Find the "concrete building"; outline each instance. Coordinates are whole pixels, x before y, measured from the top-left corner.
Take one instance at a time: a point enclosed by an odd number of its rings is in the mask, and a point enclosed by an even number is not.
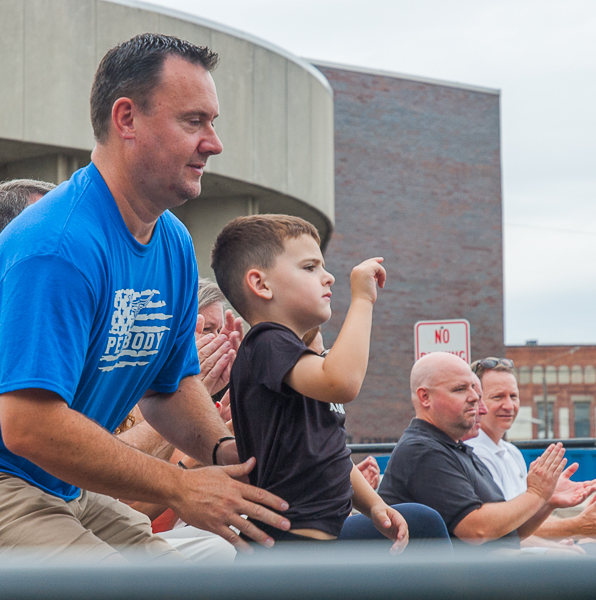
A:
[[[596,373],[596,346],[540,346],[532,341],[523,346],[507,346],[506,356],[514,361],[520,392],[521,407],[515,424],[508,433],[508,440],[545,438],[545,403],[548,407],[548,438],[567,438],[596,437],[595,411]]]
[[[98,62],[109,48],[142,32],[157,32],[177,36],[214,49],[221,57],[220,65],[213,74],[220,98],[220,115],[216,125],[225,148],[222,155],[210,158],[203,182],[203,194],[177,211],[192,234],[202,275],[210,274],[209,252],[216,234],[232,217],[259,212],[283,212],[302,216],[316,225],[325,241],[329,238],[334,220],[333,137],[333,100],[331,88],[323,76],[308,63],[263,42],[211,22],[152,5],[126,0],[1,0],[0,21],[3,25],[0,47],[0,179],[31,177],[58,183],[68,178],[77,168],[87,164],[94,143],[89,115],[89,91]]]
[[[322,63],[315,63],[331,84],[335,95],[335,231],[326,253],[327,266],[336,277],[333,300],[334,315],[323,331],[329,346],[338,334],[350,301],[349,273],[353,265],[370,256],[384,256],[389,279],[375,307],[369,370],[359,399],[347,406],[347,429],[354,442],[395,441],[414,415],[409,392],[409,372],[414,361],[414,324],[420,320],[467,318],[471,322],[472,358],[503,354],[503,285],[499,93],[494,90]]]

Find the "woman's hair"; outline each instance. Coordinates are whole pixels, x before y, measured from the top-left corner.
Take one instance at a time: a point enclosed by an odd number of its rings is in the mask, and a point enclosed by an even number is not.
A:
[[[198,297],[198,309],[199,311],[217,302],[224,304],[227,300],[216,283],[207,278],[199,278]]]

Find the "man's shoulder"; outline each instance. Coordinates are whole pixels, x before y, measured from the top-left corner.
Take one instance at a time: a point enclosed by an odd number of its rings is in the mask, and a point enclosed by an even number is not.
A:
[[[519,461],[525,464],[525,460],[522,453],[517,446],[510,442],[502,440],[503,445],[507,451]]]
[[[398,462],[406,461],[410,463],[428,460],[436,461],[437,457],[454,454],[454,450],[434,436],[423,430],[408,427],[396,445],[393,455]]]
[[[36,203],[28,207],[15,219],[9,224],[0,237],[2,250],[2,262],[5,269],[23,260],[38,257],[53,257],[73,262],[78,258],[87,263],[92,257],[86,256],[84,248],[94,236],[101,222],[97,214],[98,208],[91,178],[87,167],[75,173],[70,179],[51,191]],[[85,200],[90,193],[94,197]]]
[[[494,455],[498,448],[487,435],[487,434],[480,429],[478,436],[474,438],[467,440],[465,443],[473,449],[476,454],[489,457]]]
[[[165,231],[168,236],[175,236],[175,238],[179,240],[180,244],[186,249],[190,246],[192,249],[192,238],[187,228],[178,217],[176,217],[171,211],[167,210],[161,215],[160,219]]]

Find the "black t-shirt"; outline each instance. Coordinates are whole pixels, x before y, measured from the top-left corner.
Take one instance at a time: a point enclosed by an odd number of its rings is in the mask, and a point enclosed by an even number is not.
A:
[[[441,430],[426,421],[414,418],[393,451],[379,489],[379,494],[387,504],[414,502],[424,504],[438,511],[445,522],[450,535],[455,538],[454,529],[467,515],[489,502],[501,502],[505,500],[487,468],[473,452],[472,448],[461,442],[457,443]],[[497,541],[488,544],[519,548],[518,532],[513,531]]]
[[[352,490],[350,480],[352,464],[345,440],[345,416],[343,405],[325,403],[303,396],[282,382],[304,353],[314,353],[287,327],[274,323],[260,323],[251,329],[242,343],[232,369],[230,384],[231,409],[240,460],[244,461],[254,455],[258,462],[249,476],[250,483],[274,493],[289,503],[290,509],[282,514],[290,520],[292,528],[314,528],[337,536],[351,509]],[[275,528],[264,528],[262,523],[255,521],[256,526],[266,530],[275,540]]]

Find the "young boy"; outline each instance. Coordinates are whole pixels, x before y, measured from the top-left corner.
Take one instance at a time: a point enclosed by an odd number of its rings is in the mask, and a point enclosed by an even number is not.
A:
[[[327,321],[331,317],[330,298],[334,277],[325,270],[318,233],[311,224],[299,218],[283,215],[256,215],[232,220],[218,236],[212,254],[212,267],[221,290],[233,306],[252,327],[241,345],[233,367],[230,382],[232,415],[240,461],[256,456],[256,466],[249,476],[251,484],[265,489],[285,499],[291,507],[284,513],[292,525],[288,533],[258,522],[258,526],[276,540],[318,539],[329,540],[336,539],[353,506],[373,520],[376,527],[395,542],[393,551],[402,551],[408,540],[407,525],[401,514],[384,503],[352,463],[345,441],[343,404],[357,398],[367,369],[373,306],[377,296],[377,285],[384,287],[385,275],[381,257],[368,260],[353,269],[351,277],[352,302],[340,334],[325,359],[308,348],[301,339],[307,331]]]

